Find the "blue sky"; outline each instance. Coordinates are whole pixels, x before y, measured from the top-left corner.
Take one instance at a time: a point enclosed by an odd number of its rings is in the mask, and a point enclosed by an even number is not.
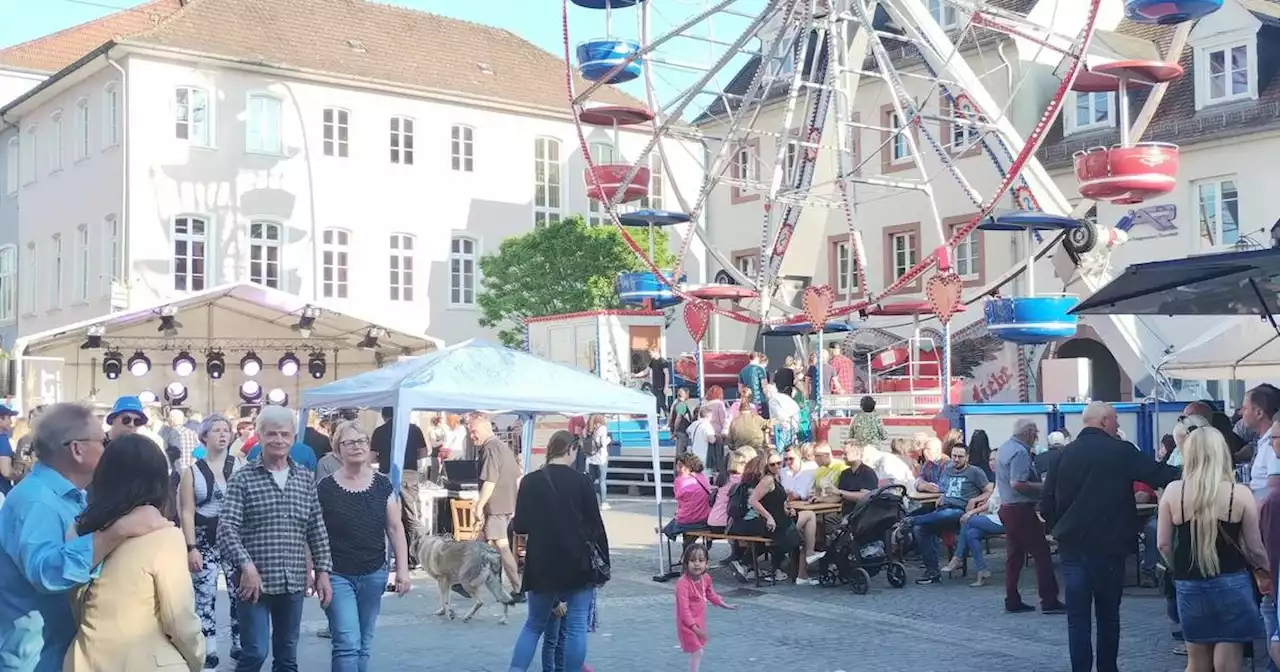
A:
[[[505,6],[498,12],[496,3],[467,0],[389,0],[387,4],[397,5],[508,29],[554,54],[562,53],[562,0],[504,0]],[[0,0],[0,48],[35,38],[118,11],[145,4],[137,0]],[[656,35],[666,32],[706,6],[702,1],[684,0],[680,2],[651,3],[651,34]],[[670,60],[698,64],[709,64],[723,53],[723,49],[687,39],[676,39],[663,48],[662,56]],[[573,42],[605,35],[604,13],[570,6],[570,34]],[[655,84],[664,105],[696,80],[698,74],[659,66],[654,69]],[[636,9],[613,11],[614,33],[621,37],[638,38]],[[711,26],[718,40],[726,41],[739,34],[746,23],[744,19],[721,16]],[[717,80],[722,87],[744,59],[740,57]],[[744,0],[736,4],[744,11],[758,10],[762,0]],[[644,93],[638,82],[623,88],[643,99]],[[705,23],[690,31],[699,35],[709,34]],[[707,99],[691,105],[690,112],[706,103]]]

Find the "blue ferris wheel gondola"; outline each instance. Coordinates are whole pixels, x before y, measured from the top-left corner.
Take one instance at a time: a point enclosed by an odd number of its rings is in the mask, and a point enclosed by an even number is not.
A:
[[[1125,0],[1125,17],[1137,23],[1165,25],[1173,25],[1202,18],[1219,10],[1223,5],[1223,0]]]
[[[610,77],[609,73],[641,49],[638,41],[608,38],[602,38],[587,41],[579,44],[576,51],[580,72],[583,78],[596,83],[608,77],[606,84],[619,84],[631,81],[640,76],[643,63],[641,56],[633,59]]]
[[[1077,330],[1078,318],[1070,312],[1079,302],[1079,298],[1073,295],[1044,295],[1028,297],[1004,297],[988,299],[984,305],[984,320],[988,333],[1002,340],[1020,344],[1042,344],[1074,336]]]
[[[987,231],[1045,231],[1068,230],[1080,227],[1081,222],[1068,216],[1056,215],[1038,211],[1010,211],[985,218],[979,225],[979,229]]]
[[[631,7],[642,3],[645,0],[570,0],[573,4],[583,8],[600,10],[609,9],[618,9]]]
[[[680,304],[681,300],[666,283],[663,283],[653,272],[633,272],[621,274],[617,279],[616,286],[620,301],[626,305],[643,305],[649,302],[656,310]],[[685,275],[674,279],[670,272],[664,272],[664,276],[673,284],[679,285],[685,282]]]
[[[816,334],[818,332],[810,322],[775,325],[760,335],[764,338],[802,336]],[[822,330],[823,334],[847,333],[853,331],[853,327],[845,322],[827,322]]]
[[[619,215],[619,220],[623,226],[649,226],[662,227],[689,222],[691,218],[688,214],[684,213],[662,210],[645,209]]]

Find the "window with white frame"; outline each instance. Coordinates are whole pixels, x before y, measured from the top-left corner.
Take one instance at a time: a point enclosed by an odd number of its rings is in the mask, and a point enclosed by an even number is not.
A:
[[[468,172],[473,172],[474,164],[474,131],[472,127],[463,125],[454,125],[451,130],[451,166],[453,171]]]
[[[1196,200],[1196,210],[1199,219],[1201,246],[1209,248],[1233,245],[1240,239],[1239,218],[1239,199],[1235,177],[1231,176],[1193,182],[1193,190]]]
[[[959,106],[952,106],[952,113],[953,117],[951,131],[952,151],[961,152],[966,150],[971,146],[979,141],[981,134],[977,125],[979,117],[970,102],[962,100]]]
[[[1067,133],[1100,128],[1109,128],[1115,125],[1114,112],[1114,94],[1109,92],[1071,92],[1067,117]]]
[[[81,224],[77,229],[76,235],[75,252],[73,263],[75,267],[75,283],[73,299],[76,303],[87,302],[89,294],[90,260],[89,229],[87,225]]]
[[[332,157],[345,158],[349,157],[349,112],[343,109],[333,108],[325,108],[323,112],[323,155]]]
[[[61,111],[52,114],[50,128],[49,159],[49,172],[54,173],[63,169],[64,144],[63,116]]]
[[[901,117],[894,111],[889,114],[889,127],[893,135],[891,143],[891,161],[896,163],[906,161],[911,159],[911,147],[907,135],[911,129],[904,129]]]
[[[733,159],[733,165],[732,176],[741,180],[756,180],[755,162],[752,155],[750,146],[744,144],[736,149]]]
[[[104,87],[103,108],[103,149],[117,146],[119,142],[120,124],[120,105],[119,88],[114,82]]]
[[[246,121],[246,151],[252,153],[278,155],[284,151],[281,136],[282,120],[282,101],[273,95],[265,94],[252,94],[248,97]]]
[[[349,254],[351,233],[343,229],[330,228],[323,231],[322,236],[322,291],[325,298],[347,299],[349,290]]]
[[[645,209],[664,210],[665,177],[663,163],[660,155],[655,151],[649,157],[650,174],[651,174],[648,194],[640,200],[640,207]]]
[[[409,234],[398,233],[390,235],[389,278],[390,300],[409,302],[414,301],[414,260],[415,238]]]
[[[1248,43],[1202,50],[1198,54],[1204,59],[1197,69],[1201,72],[1204,102],[1208,105],[1253,97],[1251,82],[1253,76]]]
[[[40,283],[35,281],[30,281],[22,284],[22,314],[35,314],[38,309],[38,296],[37,289]],[[26,250],[23,259],[23,277],[33,279],[38,278],[38,250],[37,245],[34,241],[27,244]]]
[[[536,138],[535,143],[535,175],[534,220],[535,226],[558,222],[561,217],[561,200],[562,194],[560,141],[550,138]]]
[[[195,146],[210,147],[212,143],[211,132],[211,116],[209,112],[209,97],[205,90],[194,87],[180,87],[175,90],[175,137],[180,140],[184,140]]]
[[[616,151],[612,144],[603,142],[594,142],[589,145],[592,161],[596,167],[616,163]],[[588,225],[600,225],[609,221],[606,204],[599,200],[588,197]]]
[[[474,306],[476,302],[477,250],[477,243],[473,238],[459,236],[452,238],[450,256],[450,304],[454,306]]]
[[[76,161],[82,160],[90,156],[90,119],[89,102],[87,98],[82,98],[76,102],[74,125],[74,156]]]
[[[37,178],[38,160],[38,150],[39,138],[38,127],[32,126],[26,132],[22,144],[22,164],[20,173],[23,184],[30,184],[35,182]]]
[[[173,248],[173,269],[174,289],[180,291],[203,291],[206,287],[207,274],[206,264],[207,260],[208,222],[204,218],[193,216],[181,216],[174,218],[172,226]]]
[[[107,241],[104,251],[105,255],[104,264],[105,272],[102,277],[103,297],[111,297],[113,282],[123,282],[124,278],[123,263],[123,250],[119,219],[113,214],[104,218],[103,234]]]
[[[12,322],[17,318],[18,258],[17,246],[11,245],[0,247],[0,322]]]
[[[973,280],[979,277],[980,252],[978,240],[979,236],[978,231],[974,231],[958,242],[953,249],[953,264],[955,272],[964,280]],[[953,235],[960,226],[951,227],[949,234]]]
[[[282,226],[276,222],[251,222],[249,239],[250,249],[249,280],[254,283],[277,289],[282,289],[282,269],[281,265],[282,243]]]
[[[753,254],[734,257],[733,262],[735,266],[744,276],[750,279],[756,278],[756,267],[757,256]]]
[[[50,285],[50,309],[58,309],[62,307],[64,268],[64,259],[63,238],[61,234],[52,235],[52,243],[50,251],[52,275]]]
[[[406,117],[391,117],[390,122],[390,160],[392,164],[413,165],[414,161],[414,120]]]
[[[838,295],[848,295],[858,291],[858,269],[854,260],[850,243],[846,240],[834,242],[833,248],[834,274],[835,272],[834,284]]]
[[[948,31],[959,27],[959,18],[956,6],[949,0],[926,0],[931,16],[944,31]]]
[[[5,167],[6,165],[6,193],[13,194],[18,190],[19,182],[20,159],[19,152],[20,151],[18,138],[14,137],[9,140],[6,146]]]
[[[916,234],[912,232],[890,234],[890,247],[893,276],[895,280],[901,277],[918,262],[918,251]]]

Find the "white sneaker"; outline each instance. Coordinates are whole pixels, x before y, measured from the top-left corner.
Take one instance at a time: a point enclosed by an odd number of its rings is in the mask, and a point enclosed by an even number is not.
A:
[[[611,508],[610,504],[607,502],[602,502],[599,507],[599,509],[603,511],[610,510]]]
[[[806,563],[811,565],[816,563],[825,557],[827,551],[820,551],[806,557]]]
[[[804,578],[806,579],[797,578],[795,581],[795,585],[800,586],[814,586],[819,585],[819,580],[812,578]]]

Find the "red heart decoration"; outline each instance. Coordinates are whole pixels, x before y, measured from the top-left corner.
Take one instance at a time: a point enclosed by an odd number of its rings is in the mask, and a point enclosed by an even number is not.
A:
[[[803,307],[810,324],[816,331],[824,328],[832,306],[835,301],[835,292],[829,285],[816,285],[805,288],[803,295]]]
[[[709,327],[712,307],[709,302],[698,300],[685,302],[683,313],[684,320],[689,333],[695,342],[701,342]]]
[[[945,325],[959,311],[963,286],[963,282],[959,276],[953,272],[934,274],[929,280],[926,287],[926,295],[931,307],[941,323]]]

